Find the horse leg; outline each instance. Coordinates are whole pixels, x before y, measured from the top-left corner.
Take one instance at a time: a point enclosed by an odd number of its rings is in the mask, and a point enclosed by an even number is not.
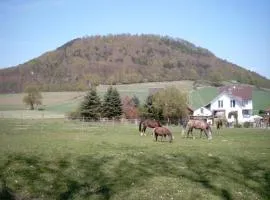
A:
[[[169,141],[170,143],[174,140],[174,136],[172,134],[168,134]]]
[[[192,139],[193,137],[193,128],[190,128],[188,134],[187,138],[188,137],[189,139],[189,134],[191,134]]]
[[[162,142],[163,140],[163,136],[166,141],[166,136],[168,135],[164,134],[162,137]]]
[[[195,136],[193,134],[193,130],[191,131],[192,135],[192,139],[195,139]]]
[[[143,131],[141,129],[140,135],[143,136]]]
[[[208,134],[206,131],[207,129],[205,129],[205,132],[206,135],[209,141],[210,140],[212,139],[212,132],[210,126],[208,129]]]
[[[186,132],[186,138],[188,138],[190,130],[189,128]]]
[[[193,133],[193,128],[191,128],[190,127],[189,132],[190,133],[192,138],[195,139]],[[188,135],[189,138],[189,134]]]
[[[152,134],[150,135],[154,136],[155,134],[154,130],[155,132],[155,128],[154,127]]]
[[[208,129],[205,129],[203,130],[207,138],[209,137],[207,131],[206,130]]]
[[[146,131],[146,128],[148,127],[144,126],[143,129],[143,135],[146,136],[146,132],[145,134]]]
[[[157,143],[158,136],[156,133],[155,136],[156,141]]]

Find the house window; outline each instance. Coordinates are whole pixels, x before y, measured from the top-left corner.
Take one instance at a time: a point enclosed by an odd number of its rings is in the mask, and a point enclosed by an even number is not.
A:
[[[231,100],[230,102],[230,106],[234,108],[235,106],[235,100]]]
[[[250,117],[250,111],[248,110],[242,110],[242,114],[244,118],[246,118]]]
[[[223,100],[218,100],[218,108],[223,108]]]
[[[205,113],[204,112],[203,108],[200,109],[201,114]]]
[[[246,106],[248,104],[248,100],[243,100],[242,102],[242,106]]]

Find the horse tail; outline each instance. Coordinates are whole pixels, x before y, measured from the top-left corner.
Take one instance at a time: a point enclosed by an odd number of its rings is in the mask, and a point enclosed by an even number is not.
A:
[[[140,121],[139,125],[139,129],[140,133],[142,131],[142,127],[141,129],[143,121]]]
[[[161,127],[162,127],[161,123],[159,122],[161,121],[157,121],[158,126]]]

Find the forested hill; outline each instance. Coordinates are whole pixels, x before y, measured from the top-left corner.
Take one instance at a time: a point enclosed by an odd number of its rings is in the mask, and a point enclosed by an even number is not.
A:
[[[36,84],[44,91],[77,90],[83,90],[88,88],[90,84],[108,84],[148,82],[157,81],[168,81],[188,79],[192,80],[203,79],[214,81],[227,80],[236,80],[242,83],[247,83],[270,88],[270,80],[256,73],[247,70],[241,67],[216,57],[215,55],[206,49],[196,46],[188,41],[155,35],[137,35],[124,34],[120,35],[95,36],[79,38],[70,41],[53,51],[45,53],[39,57],[17,66],[0,70],[0,93],[22,91],[27,84]]]

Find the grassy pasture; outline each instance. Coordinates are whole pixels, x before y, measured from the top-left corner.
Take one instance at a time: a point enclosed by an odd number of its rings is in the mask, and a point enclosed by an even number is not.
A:
[[[165,142],[154,142],[152,136],[140,137],[138,131],[138,127],[132,124],[94,123],[73,122],[61,120],[16,120],[0,119],[0,199],[85,199],[148,199],[229,199],[270,199],[270,193],[270,130],[262,129],[224,129],[218,134],[214,134],[213,140],[209,141],[204,138],[200,139],[182,139],[180,127],[170,127],[176,137],[172,144]]]

